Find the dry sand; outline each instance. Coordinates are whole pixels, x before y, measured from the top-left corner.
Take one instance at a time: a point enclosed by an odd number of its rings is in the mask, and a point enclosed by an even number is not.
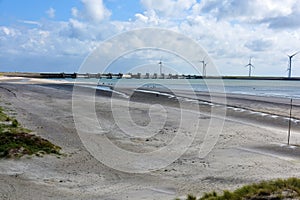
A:
[[[147,173],[137,174],[121,172],[107,167],[93,157],[83,145],[76,131],[72,111],[72,89],[69,85],[55,82],[50,84],[29,79],[10,80],[1,80],[0,87],[1,105],[19,120],[26,127],[57,145],[61,146],[65,155],[58,157],[50,155],[41,158],[35,157],[16,160],[0,160],[0,199],[126,199],[172,199],[190,194],[199,195],[212,190],[234,189],[242,185],[263,180],[292,177],[300,177],[300,151],[298,147],[288,147],[284,145],[287,139],[287,120],[278,116],[274,118],[275,114],[286,116],[288,112],[288,103],[285,99],[230,95],[226,101],[234,108],[228,108],[224,126],[217,143],[211,152],[204,158],[199,158],[199,150],[210,119],[209,113],[210,105],[200,104],[200,110],[194,110],[195,104],[188,102],[184,102],[184,108],[194,114],[199,115],[201,131],[185,154],[165,168]],[[113,143],[125,149],[138,152],[151,151],[168,143],[175,135],[179,115],[178,102],[163,96],[141,93],[135,93],[130,105],[132,118],[136,123],[141,125],[149,123],[148,112],[150,105],[161,103],[169,113],[167,123],[160,133],[149,139],[140,139],[125,137],[118,128],[113,128],[107,135]],[[98,118],[105,126],[113,127],[113,117],[110,111],[108,92],[99,92],[96,98],[96,109]],[[299,123],[293,123],[291,143],[300,145]],[[127,100],[117,96],[116,106],[124,107]],[[199,94],[199,99],[210,100],[208,94]],[[299,107],[295,106],[295,118],[299,118]],[[188,132],[189,128],[186,123],[185,128],[187,137],[193,134]],[[254,110],[270,114],[255,114]],[[189,97],[188,93],[182,92],[182,96]],[[83,97],[87,89],[82,89]],[[244,110],[236,109],[241,106]],[[128,92],[125,88],[122,92]]]

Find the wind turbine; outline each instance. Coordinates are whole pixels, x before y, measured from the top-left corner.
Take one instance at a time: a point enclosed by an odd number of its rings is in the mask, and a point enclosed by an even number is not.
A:
[[[251,56],[249,59],[249,63],[244,67],[249,67],[249,77],[251,77],[252,68],[255,68],[252,64],[251,62],[252,58]]]
[[[288,74],[288,78],[291,78],[292,66],[292,58],[300,52],[300,51],[297,52],[291,55],[286,55],[289,57],[289,61]]]
[[[163,65],[162,61],[162,57],[161,57],[159,62],[158,63],[158,64],[160,68],[160,75],[162,75],[162,65]]]
[[[200,61],[200,64],[201,62],[203,66],[202,67],[203,73],[202,71],[202,76],[205,77],[206,77],[206,67],[207,63],[205,61],[203,57],[203,60]]]

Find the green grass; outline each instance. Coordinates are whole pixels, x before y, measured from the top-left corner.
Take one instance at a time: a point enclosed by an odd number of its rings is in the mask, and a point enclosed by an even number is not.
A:
[[[275,200],[286,199],[300,199],[300,178],[290,178],[285,180],[281,179],[274,180],[270,181],[264,181],[260,183],[256,184],[248,185],[242,187],[232,192],[227,190],[223,191],[223,194],[219,195],[215,192],[210,193],[206,193],[198,200],[258,200],[271,199]],[[191,195],[187,196],[187,200],[197,200],[197,198]]]
[[[0,122],[9,121],[10,121],[10,118],[3,112],[3,108],[1,106],[0,108]]]
[[[21,157],[25,155],[35,155],[39,156],[43,154],[56,154],[60,155],[60,147],[59,147],[44,139],[39,136],[33,135],[35,134],[30,134],[30,130],[23,128],[17,120],[12,118],[5,114],[2,108],[0,106],[0,158],[17,158]]]

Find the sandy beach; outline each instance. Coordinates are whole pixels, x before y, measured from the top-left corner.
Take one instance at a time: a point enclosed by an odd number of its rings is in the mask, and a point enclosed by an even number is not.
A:
[[[39,80],[41,79],[4,78],[0,79],[0,105],[19,120],[22,125],[55,144],[60,146],[64,155],[60,156],[49,155],[42,157],[22,158],[18,160],[0,160],[0,199],[91,199],[108,199],[112,200],[127,199],[164,199],[169,200],[189,194],[200,196],[205,192],[209,192],[214,190],[219,192],[225,189],[232,190],[242,185],[260,181],[279,178],[300,177],[300,148],[296,146],[287,146],[287,133],[289,110],[289,99],[270,97],[261,97],[233,94],[227,95],[225,106],[216,93],[213,103],[210,94],[197,92],[197,102],[184,99],[192,96],[186,91],[177,91],[182,98],[178,100],[167,96],[144,92],[135,92],[130,98],[130,111],[133,122],[142,126],[149,123],[149,111],[152,105],[160,104],[168,114],[166,118],[167,122],[159,133],[149,138],[135,138],[124,135],[120,129],[115,126],[110,104],[110,91],[97,91],[95,99],[95,110],[100,124],[110,130],[106,135],[113,143],[123,149],[134,152],[150,152],[167,144],[174,138],[174,133],[179,130],[178,124],[181,110],[185,110],[188,116],[198,116],[200,130],[187,150],[181,157],[164,168],[146,173],[129,173],[110,168],[93,157],[83,144],[77,132],[72,111],[72,86],[66,82]],[[216,143],[210,153],[203,158],[199,157],[199,152],[211,118],[222,121],[222,115],[217,115],[226,111],[224,125]],[[291,144],[300,146],[300,100],[294,100]],[[115,108],[124,108],[128,100],[117,93],[113,95]],[[182,125],[183,136],[188,138],[193,136],[191,125],[187,123]],[[153,115],[159,119],[165,117],[164,112],[160,113],[157,106],[157,110],[153,109]],[[79,91],[80,96],[84,96],[90,89],[83,87]],[[129,94],[133,91],[125,88],[117,92],[123,94]],[[216,110],[215,115],[210,115],[213,106]],[[211,131],[216,130],[220,127],[212,126]],[[167,157],[174,152],[170,152],[163,156]],[[114,156],[112,151],[107,157]],[[179,110],[179,103],[183,106]],[[157,91],[163,93],[168,91]]]

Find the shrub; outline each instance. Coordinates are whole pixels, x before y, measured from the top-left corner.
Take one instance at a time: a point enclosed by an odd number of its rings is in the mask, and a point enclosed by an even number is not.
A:
[[[18,127],[19,125],[19,123],[15,118],[12,122],[12,127]]]

